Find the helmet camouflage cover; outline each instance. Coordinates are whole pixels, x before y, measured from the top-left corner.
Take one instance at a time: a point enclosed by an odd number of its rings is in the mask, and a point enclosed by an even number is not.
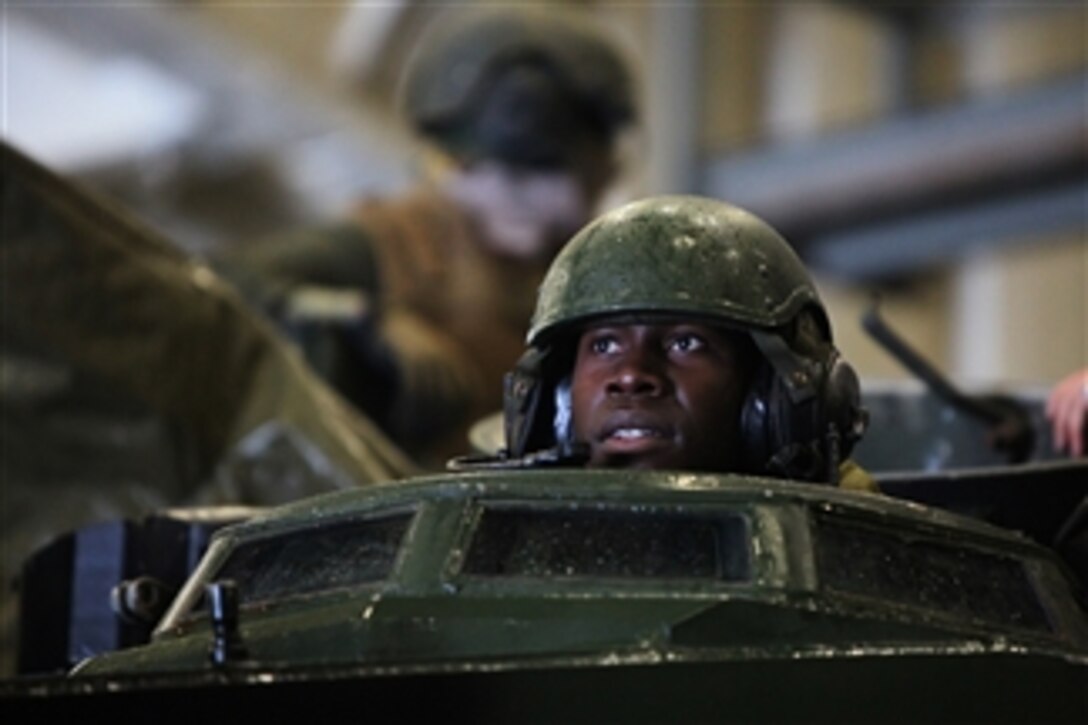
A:
[[[726,203],[701,197],[665,196],[634,202],[598,218],[575,236],[557,256],[541,286],[536,309],[527,338],[529,345],[538,346],[560,331],[593,318],[621,314],[679,314],[707,319],[739,329],[774,329],[793,321],[802,309],[814,308],[827,340],[831,334],[817,291],[800,259],[780,235],[754,215]]]

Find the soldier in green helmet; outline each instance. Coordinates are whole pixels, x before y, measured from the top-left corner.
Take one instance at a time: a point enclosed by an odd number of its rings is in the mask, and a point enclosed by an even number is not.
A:
[[[310,347],[310,361],[350,400],[355,402],[425,464],[441,466],[450,455],[464,451],[469,424],[502,406],[499,382],[521,353],[524,322],[532,308],[535,291],[555,251],[589,219],[615,171],[618,136],[636,119],[632,79],[619,50],[578,15],[507,8],[441,14],[419,40],[400,87],[403,112],[439,162],[428,181],[403,197],[364,199],[342,224],[291,234],[229,254],[217,265],[259,306],[288,326],[316,291],[361,291],[368,301],[359,317],[352,317]]]
[[[664,196],[634,202],[601,216],[579,232],[556,258],[542,284],[527,340],[529,348],[506,381],[504,414],[506,457],[512,460],[568,460],[581,457],[591,466],[733,471],[866,488],[872,484],[847,458],[867,426],[856,374],[834,348],[829,320],[808,272],[786,241],[758,217],[723,202],[692,196]]]

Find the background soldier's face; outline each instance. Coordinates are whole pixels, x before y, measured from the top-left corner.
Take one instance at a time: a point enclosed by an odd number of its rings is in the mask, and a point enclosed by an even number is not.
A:
[[[571,387],[572,418],[575,439],[590,444],[590,466],[726,471],[734,469],[739,459],[739,418],[747,384],[741,346],[736,336],[701,323],[626,324],[605,322],[586,329],[579,338]]]

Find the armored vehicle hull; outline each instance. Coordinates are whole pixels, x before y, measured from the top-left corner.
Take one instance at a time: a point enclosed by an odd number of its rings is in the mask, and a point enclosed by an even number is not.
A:
[[[812,719],[1075,719],[1083,713],[1088,662],[1088,623],[1073,579],[1054,553],[1021,535],[951,513],[878,495],[740,476],[557,469],[434,476],[309,499],[217,532],[204,559],[157,629],[150,644],[91,658],[66,679],[42,683],[40,695],[23,690],[14,704],[48,709],[176,707],[198,713],[228,703],[270,713],[301,715],[306,703],[434,715],[451,711],[475,719]],[[238,593],[238,611],[208,615],[209,584],[230,580]]]

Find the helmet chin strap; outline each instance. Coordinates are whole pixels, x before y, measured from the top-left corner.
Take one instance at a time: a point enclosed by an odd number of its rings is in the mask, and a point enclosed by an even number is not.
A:
[[[750,334],[757,347],[785,384],[791,403],[798,404],[817,395],[816,382],[819,378],[818,363],[800,356],[789,347],[781,336],[763,331],[753,330]]]

